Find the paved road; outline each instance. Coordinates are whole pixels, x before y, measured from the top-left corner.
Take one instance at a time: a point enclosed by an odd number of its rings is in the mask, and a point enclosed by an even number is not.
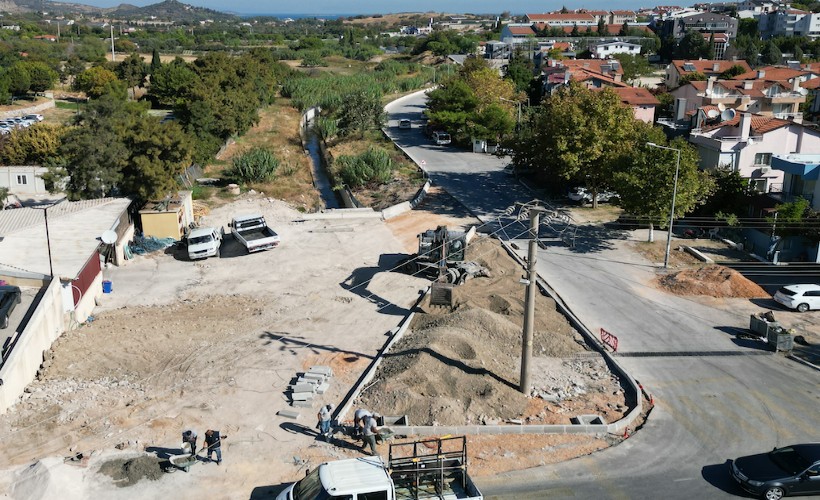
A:
[[[653,395],[657,404],[644,428],[622,444],[599,453],[565,463],[500,476],[479,483],[488,498],[653,498],[730,497],[740,493],[727,475],[727,459],[796,442],[820,440],[820,372],[768,352],[760,342],[735,338],[736,329],[748,327],[748,316],[706,305],[695,300],[657,293],[646,284],[655,276],[658,267],[620,249],[630,234],[581,228],[572,249],[549,231],[544,231],[544,248],[538,252],[538,273],[550,284],[591,331],[605,328],[620,338],[618,362]],[[393,126],[388,133],[450,193],[485,220],[495,217],[515,201],[527,201],[532,196],[499,173],[501,160],[434,146],[423,140],[421,133],[400,131]],[[388,106],[392,121],[419,116],[424,101],[415,94]]]

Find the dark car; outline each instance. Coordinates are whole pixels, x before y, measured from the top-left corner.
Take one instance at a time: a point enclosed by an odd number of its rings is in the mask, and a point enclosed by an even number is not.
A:
[[[745,490],[768,500],[776,500],[788,495],[799,495],[820,494],[820,442],[809,444],[800,444],[774,449],[771,452],[741,457],[733,461],[730,466],[732,476],[740,485]]]
[[[19,287],[13,286],[0,286],[0,329],[6,329],[9,325],[9,318],[16,306],[21,303],[21,292]]]

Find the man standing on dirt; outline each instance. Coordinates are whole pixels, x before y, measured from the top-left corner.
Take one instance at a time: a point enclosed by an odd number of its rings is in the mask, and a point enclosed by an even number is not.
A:
[[[361,408],[355,411],[354,416],[354,427],[353,431],[356,436],[360,435],[366,419],[371,416],[371,411]]]
[[[183,431],[182,436],[183,448],[186,442],[190,444],[190,451],[191,457],[195,455],[197,450],[196,449],[197,435],[196,431],[191,429]]]
[[[227,436],[221,436],[219,431],[212,430],[208,429],[205,434],[205,443],[207,447],[206,453],[206,457],[210,462],[213,451],[216,453],[216,461],[217,465],[221,465],[222,458],[221,451],[221,440],[227,438]]]
[[[321,436],[327,441],[330,437],[331,411],[334,407],[330,404],[321,407],[318,413],[319,427]]]
[[[378,455],[376,448],[376,437],[379,433],[379,429],[377,423],[378,413],[373,413],[375,414],[366,417],[364,421],[363,438],[364,436],[363,450],[365,450],[369,444],[370,450],[369,455],[374,456]]]

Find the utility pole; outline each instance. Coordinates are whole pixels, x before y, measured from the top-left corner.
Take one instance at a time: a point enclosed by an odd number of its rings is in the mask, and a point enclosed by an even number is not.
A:
[[[115,62],[115,55],[114,42],[113,23],[110,24],[111,45],[111,52],[112,62]]]
[[[528,268],[524,323],[523,327],[520,390],[524,395],[529,395],[531,383],[530,378],[530,367],[532,356],[533,333],[535,305],[535,296],[537,288],[537,277],[536,266],[538,233],[541,213],[545,210],[541,207],[533,207],[529,209],[530,221],[528,259]]]

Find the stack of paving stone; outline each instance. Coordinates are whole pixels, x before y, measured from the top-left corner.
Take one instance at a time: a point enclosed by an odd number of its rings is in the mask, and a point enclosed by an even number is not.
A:
[[[314,397],[324,394],[328,390],[330,385],[329,380],[333,375],[332,368],[325,366],[312,366],[309,370],[297,377],[296,382],[288,387],[291,392],[291,405],[295,407],[311,407]]]

